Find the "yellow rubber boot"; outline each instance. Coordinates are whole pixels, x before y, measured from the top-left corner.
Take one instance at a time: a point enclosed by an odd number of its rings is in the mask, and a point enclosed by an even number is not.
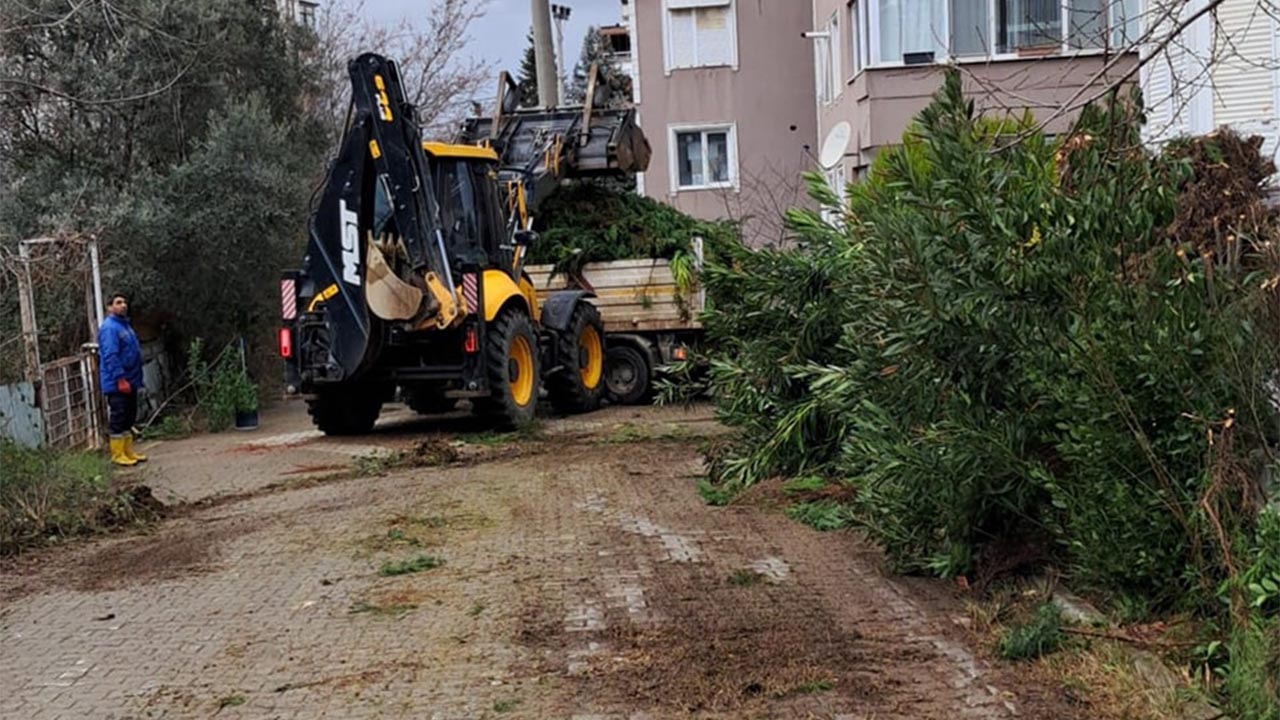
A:
[[[124,466],[133,466],[137,464],[137,460],[135,460],[126,454],[125,438],[121,437],[112,437],[109,439],[110,459],[113,464]]]
[[[146,455],[139,453],[134,450],[134,439],[131,433],[124,436],[124,452],[125,456],[133,460],[135,463],[144,462],[148,459]]]

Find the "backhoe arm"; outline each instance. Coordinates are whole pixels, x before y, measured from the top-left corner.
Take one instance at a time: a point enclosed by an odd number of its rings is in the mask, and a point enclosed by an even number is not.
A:
[[[321,198],[312,216],[305,274],[315,291],[308,310],[324,313],[328,350],[329,379],[355,378],[376,360],[383,320],[408,320],[419,326],[429,323],[447,325],[458,315],[454,285],[440,230],[439,213],[413,107],[406,101],[396,63],[372,53],[356,57],[348,66],[352,87],[352,106],[338,156],[331,165]]]

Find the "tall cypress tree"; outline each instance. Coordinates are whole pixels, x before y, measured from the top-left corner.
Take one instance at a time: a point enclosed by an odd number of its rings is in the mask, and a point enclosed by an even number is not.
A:
[[[598,68],[597,87],[598,94],[603,87],[603,96],[600,102],[596,103],[597,107],[615,108],[630,105],[632,100],[631,78],[620,69],[612,58],[598,28],[593,26],[588,29],[583,41],[580,58],[574,69],[567,93],[567,101],[571,103],[582,103],[585,97],[591,63],[596,63]]]
[[[537,107],[539,103],[539,91],[537,77],[536,55],[532,28],[526,37],[528,43],[521,62],[520,71],[518,80],[520,97],[520,106],[527,108]]]

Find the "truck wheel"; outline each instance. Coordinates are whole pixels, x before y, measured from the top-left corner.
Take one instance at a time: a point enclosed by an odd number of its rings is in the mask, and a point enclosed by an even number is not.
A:
[[[382,402],[382,394],[371,388],[345,388],[325,389],[307,399],[308,411],[315,426],[327,435],[336,436],[364,434],[372,430],[380,413]]]
[[[458,399],[446,397],[443,390],[429,389],[416,389],[407,394],[407,404],[411,410],[422,415],[430,415],[447,413],[454,410]]]
[[[518,310],[507,310],[502,313],[489,328],[486,352],[491,395],[480,403],[480,412],[491,417],[499,424],[506,427],[517,427],[528,424],[534,419],[540,386],[540,372],[537,340],[527,314]]]
[[[604,391],[604,329],[598,310],[588,302],[582,301],[574,310],[565,331],[557,335],[557,357],[565,369],[548,379],[552,404],[561,413],[589,412],[598,408]]]
[[[648,399],[650,392],[650,367],[643,354],[631,346],[625,345],[617,345],[607,350],[605,368],[605,383],[611,401],[620,404],[637,404]]]

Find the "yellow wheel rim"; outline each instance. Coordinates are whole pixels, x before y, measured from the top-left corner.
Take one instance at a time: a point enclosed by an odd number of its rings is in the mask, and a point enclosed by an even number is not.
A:
[[[511,397],[518,406],[527,406],[532,399],[534,390],[534,367],[532,349],[527,338],[520,334],[512,340],[509,351],[509,381]]]
[[[594,326],[588,325],[581,334],[579,340],[579,371],[582,384],[586,389],[594,389],[600,383],[603,372],[603,350],[600,336]]]

